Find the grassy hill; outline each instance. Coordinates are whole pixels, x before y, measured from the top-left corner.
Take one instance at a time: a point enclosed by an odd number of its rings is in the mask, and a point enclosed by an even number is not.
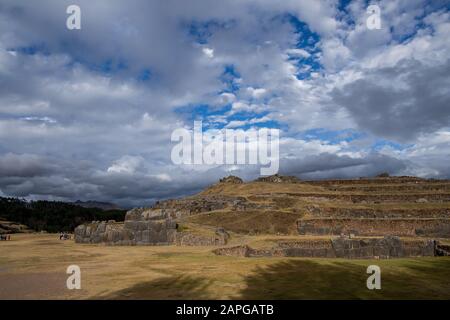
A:
[[[450,223],[450,180],[430,180],[411,177],[385,177],[383,178],[366,178],[347,180],[301,181],[274,182],[256,181],[241,183],[223,181],[212,186],[190,198],[190,201],[200,201],[217,197],[223,197],[232,203],[233,199],[239,199],[239,204],[227,206],[216,210],[205,211],[189,215],[184,221],[195,223],[200,225],[219,226],[234,232],[252,234],[298,234],[297,221],[301,219],[321,225],[342,219],[346,219],[351,222],[358,223],[363,219],[384,219],[400,221],[406,230],[409,223],[420,223],[424,218],[428,221],[442,221]]]

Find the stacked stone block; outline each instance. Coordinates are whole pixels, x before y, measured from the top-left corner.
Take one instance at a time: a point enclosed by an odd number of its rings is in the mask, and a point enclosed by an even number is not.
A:
[[[123,224],[112,221],[105,222],[95,221],[89,224],[84,224],[75,228],[75,242],[80,243],[103,243],[107,245],[167,245],[176,242],[176,222],[160,210],[155,211],[140,209],[133,209],[127,213]]]
[[[291,242],[281,242],[277,245],[271,248],[259,249],[254,249],[246,245],[240,246],[220,248],[213,251],[218,255],[223,255],[249,257],[269,257],[267,256],[303,257],[334,258],[361,259],[371,259],[375,258],[384,259],[408,257],[414,257],[433,256],[437,255],[436,250],[441,247],[435,240],[416,240],[406,241],[396,237],[391,237],[364,239],[351,239],[343,237],[339,237],[328,240],[307,240]]]

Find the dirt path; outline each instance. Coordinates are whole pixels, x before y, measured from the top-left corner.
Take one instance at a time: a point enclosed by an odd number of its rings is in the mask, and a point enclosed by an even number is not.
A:
[[[21,273],[10,273],[0,272],[0,299],[4,300],[17,299],[61,299],[76,298],[80,296],[79,292],[66,290],[66,281],[67,275],[60,273],[29,273],[25,274]]]

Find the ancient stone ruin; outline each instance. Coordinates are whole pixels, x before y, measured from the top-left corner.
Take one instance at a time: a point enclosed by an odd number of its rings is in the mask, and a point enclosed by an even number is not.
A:
[[[179,199],[171,199],[157,202],[150,208],[139,208],[128,211],[124,223],[95,221],[76,227],[74,240],[79,243],[114,245],[171,245],[194,246],[225,246],[233,239],[233,246],[215,249],[215,254],[236,255],[249,257],[266,256],[281,256],[355,258],[387,258],[417,256],[441,256],[450,254],[450,246],[434,240],[450,239],[450,181],[425,179],[413,177],[391,177],[384,175],[378,177],[342,180],[301,181],[295,177],[275,175],[244,183],[240,178],[233,176],[226,177],[196,195]],[[248,245],[250,239],[261,234],[270,235],[275,239],[256,249]],[[296,240],[285,241],[277,236],[290,236]]]
[[[169,219],[147,218],[141,217],[135,220],[131,219],[126,220],[124,224],[113,221],[103,222],[94,221],[89,224],[85,224],[78,226],[75,230],[75,241],[78,243],[102,243],[110,245],[161,245],[175,243],[176,225],[175,221]]]
[[[375,218],[347,218],[326,217],[322,218],[308,218],[297,220],[298,231],[300,235],[332,235],[351,234],[361,236],[387,236],[389,235],[406,236],[447,237],[450,233],[450,222],[446,219],[426,218],[391,218],[387,219]]]
[[[279,241],[276,246],[268,249],[254,249],[246,245],[215,249],[214,252],[218,255],[238,256],[247,257],[267,257],[272,256],[283,257],[308,257],[331,258],[365,259],[376,258],[382,259],[397,258],[415,256],[433,256],[438,255],[437,251],[441,252],[442,249],[436,241],[432,240],[412,240],[406,241],[396,237],[391,237],[364,239],[351,239],[344,237],[339,237],[328,240],[312,241]]]
[[[222,228],[217,228],[214,235],[209,237],[183,232],[177,232],[177,222],[171,217],[172,210],[167,211],[160,209],[149,209],[137,208],[127,212],[124,223],[118,223],[114,221],[94,221],[88,224],[82,224],[75,228],[75,242],[80,243],[84,243],[114,245],[168,245],[172,244],[187,245],[225,245],[230,235]]]

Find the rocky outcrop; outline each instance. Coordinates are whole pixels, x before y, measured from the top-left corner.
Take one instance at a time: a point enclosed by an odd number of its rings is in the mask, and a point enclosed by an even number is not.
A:
[[[274,175],[263,177],[261,177],[256,180],[258,182],[281,183],[299,183],[300,181],[301,180],[294,176],[284,176],[276,174]]]
[[[238,184],[243,184],[243,180],[240,178],[236,176],[231,175],[227,177],[225,177],[219,180],[219,183]]]
[[[278,257],[308,257],[331,258],[364,259],[384,259],[408,257],[412,257],[433,256],[438,255],[438,243],[433,240],[422,240],[406,241],[396,237],[391,237],[364,239],[353,239],[342,237],[329,240],[309,240],[282,242],[271,248],[261,249],[254,249],[246,245],[231,247],[219,248],[212,251],[218,255],[249,257],[267,257],[271,256]]]

